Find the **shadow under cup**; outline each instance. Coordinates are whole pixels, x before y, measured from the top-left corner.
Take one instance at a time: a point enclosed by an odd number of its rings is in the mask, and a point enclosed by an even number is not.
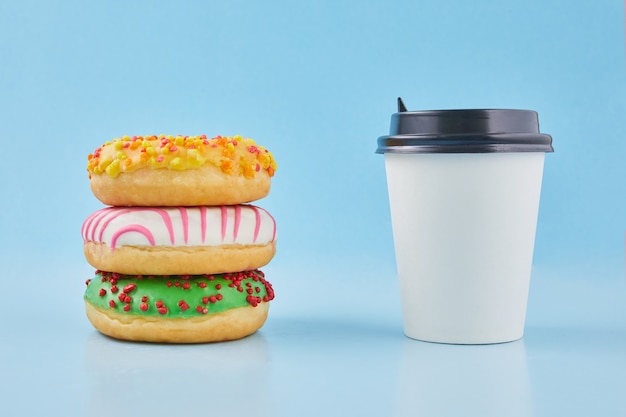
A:
[[[405,335],[411,338],[440,343],[473,344],[499,343],[520,339],[523,335],[545,153],[553,151],[551,136],[539,133],[538,113],[528,110],[492,109],[447,110],[408,112],[399,101],[399,112],[392,115],[390,135],[379,138],[377,153],[384,153]]]

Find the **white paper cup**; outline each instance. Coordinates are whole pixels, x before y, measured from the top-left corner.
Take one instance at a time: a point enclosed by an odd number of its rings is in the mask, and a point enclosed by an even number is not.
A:
[[[469,137],[461,137],[456,143],[440,124],[436,127],[443,131],[428,139],[428,152],[418,148],[425,135],[416,139],[414,135],[405,139],[403,147],[398,134],[379,139],[379,152],[384,153],[405,335],[411,338],[439,343],[474,344],[500,343],[519,339],[523,336],[545,152],[551,152],[551,137],[543,134],[544,151],[535,143],[523,150],[524,143],[516,136],[514,146],[494,151],[489,141],[504,141],[502,135],[489,139],[489,132],[478,135],[472,123],[465,120],[466,128],[472,131]],[[474,145],[473,152],[448,152],[453,145],[465,150]],[[453,118],[461,117],[464,111],[457,111]],[[476,117],[482,124],[485,117]],[[493,127],[478,126],[490,131]]]

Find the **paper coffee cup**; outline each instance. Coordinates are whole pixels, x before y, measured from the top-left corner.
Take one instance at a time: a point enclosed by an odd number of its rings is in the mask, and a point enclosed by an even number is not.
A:
[[[377,153],[384,153],[405,335],[411,338],[440,343],[473,344],[499,343],[520,339],[523,335],[545,152],[553,152],[551,136],[539,133],[538,113],[528,110],[494,109],[447,110],[408,112],[399,98],[399,112],[392,115],[390,135],[379,137]]]

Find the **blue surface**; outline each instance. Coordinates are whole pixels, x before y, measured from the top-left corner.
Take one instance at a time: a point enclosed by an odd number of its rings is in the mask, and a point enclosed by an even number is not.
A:
[[[0,304],[0,415],[39,413],[51,409],[64,415],[165,414],[171,411],[207,412],[233,404],[232,414],[289,415],[626,415],[626,364],[625,257],[626,205],[626,69],[623,2],[582,0],[577,2],[513,1],[320,1],[301,4],[286,1],[164,2],[7,0],[0,3],[0,165],[2,208],[0,219],[0,284],[5,296]],[[267,324],[256,336],[229,344],[181,347],[119,343],[98,335],[85,319],[82,303],[83,283],[93,271],[83,258],[80,225],[91,212],[103,207],[90,193],[85,167],[87,153],[116,135],[153,134],[249,135],[274,153],[279,165],[270,196],[257,203],[276,216],[280,237],[277,256],[265,270],[277,293]],[[525,339],[516,343],[491,346],[445,346],[412,341],[402,335],[383,157],[374,153],[377,137],[386,134],[397,96],[402,96],[410,109],[489,107],[529,108],[538,111],[542,131],[553,135],[555,151],[546,158]],[[24,281],[42,281],[36,299],[28,302],[15,295]]]
[[[238,341],[218,344],[179,346],[119,342],[102,336],[92,328],[82,314],[82,286],[58,285],[70,278],[89,274],[89,267],[70,267],[56,264],[52,271],[35,269],[46,278],[39,293],[46,295],[39,303],[24,307],[16,296],[0,306],[2,314],[17,306],[22,313],[19,320],[3,322],[3,342],[0,347],[2,415],[37,414],[72,416],[146,415],[161,416],[187,414],[285,416],[353,415],[366,416],[490,416],[625,415],[624,382],[626,378],[626,310],[622,301],[626,286],[606,283],[615,277],[599,277],[595,283],[585,279],[555,277],[541,271],[534,273],[525,338],[516,342],[478,346],[443,345],[416,341],[403,336],[394,271],[383,268],[361,271],[357,278],[349,267],[321,267],[318,272],[276,266],[264,268],[280,291],[265,326],[258,333]],[[323,288],[334,288],[319,305],[308,290],[315,280]],[[356,285],[364,289],[351,296]]]

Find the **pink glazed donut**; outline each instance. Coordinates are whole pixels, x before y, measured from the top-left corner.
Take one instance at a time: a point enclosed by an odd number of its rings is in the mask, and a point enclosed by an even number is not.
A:
[[[245,204],[228,206],[169,207],[109,207],[96,211],[85,220],[82,227],[85,256],[89,263],[98,270],[137,275],[208,274],[252,270],[265,265],[274,257],[277,234],[275,220],[265,209],[251,205]]]

